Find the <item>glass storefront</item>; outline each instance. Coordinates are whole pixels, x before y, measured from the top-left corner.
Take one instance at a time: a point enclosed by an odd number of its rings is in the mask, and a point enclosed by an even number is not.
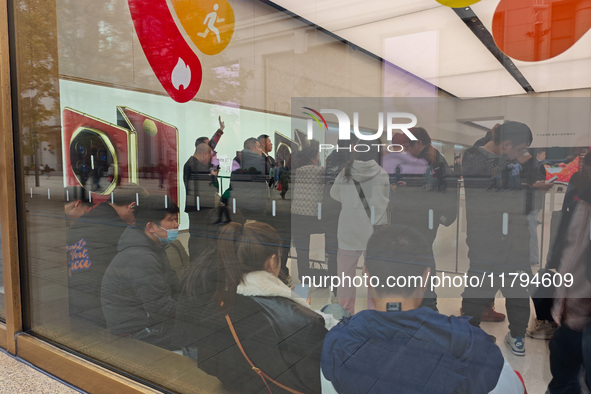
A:
[[[151,387],[172,392],[249,392],[265,390],[265,383],[249,366],[224,320],[226,311],[253,363],[275,380],[303,392],[319,392],[320,355],[325,332],[344,316],[378,308],[377,285],[360,282],[372,269],[364,261],[389,259],[430,269],[422,305],[447,315],[482,315],[482,328],[489,333],[491,321],[506,317],[490,307],[506,312],[511,327],[494,328],[498,346],[503,348],[507,331],[514,342],[502,353],[514,369],[521,370],[530,393],[545,388],[551,379],[547,348],[535,347],[545,361],[534,361],[518,343],[537,322],[529,298],[550,287],[568,289],[576,269],[560,270],[560,257],[553,256],[553,244],[570,230],[559,225],[566,206],[586,199],[568,194],[574,173],[583,173],[591,140],[591,73],[583,71],[587,57],[564,47],[590,16],[581,3],[574,12],[576,32],[564,32],[569,10],[554,3],[548,26],[563,26],[549,36],[550,46],[534,36],[534,48],[513,40],[515,15],[527,7],[507,8],[496,0],[472,1],[452,9],[438,1],[364,2],[337,3],[245,0],[56,1],[12,0],[15,130],[18,206],[24,331]],[[397,256],[394,246],[410,234],[421,253]],[[588,33],[573,50],[589,49]],[[552,286],[540,283],[550,267]],[[472,32],[490,29],[489,38]],[[4,318],[3,288],[0,318]],[[498,305],[507,297],[506,310]]]

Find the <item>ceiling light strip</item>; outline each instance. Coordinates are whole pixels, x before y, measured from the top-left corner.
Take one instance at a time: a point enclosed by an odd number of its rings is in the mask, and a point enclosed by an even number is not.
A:
[[[351,42],[330,31],[307,19],[273,2],[265,0],[259,0],[259,1],[272,7],[324,33],[338,41],[339,41],[351,47],[352,49],[357,50],[387,65],[395,68],[414,78],[435,88],[440,92],[451,97],[458,97],[453,94],[428,81],[427,81],[408,71],[392,63],[370,51]]]

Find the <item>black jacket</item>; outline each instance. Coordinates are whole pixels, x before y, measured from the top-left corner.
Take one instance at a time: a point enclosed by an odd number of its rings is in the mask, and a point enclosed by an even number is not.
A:
[[[102,283],[101,296],[102,306],[108,327],[114,334],[123,335],[129,335],[161,347],[171,348],[170,339],[175,317],[177,299],[180,292],[180,288],[175,271],[171,268],[164,249],[161,245],[155,243],[140,230],[129,227],[122,235],[118,247],[118,253],[105,273]]]
[[[232,198],[236,198],[237,209],[243,212],[247,219],[255,219],[266,214],[269,208],[269,188],[267,182],[265,173],[266,169],[265,158],[246,149],[241,152],[241,169],[233,172],[231,175],[230,184],[232,192]]]
[[[568,240],[567,238],[568,230],[574,209],[575,209],[578,200],[581,200],[591,204],[591,185],[587,185],[583,190],[578,193],[569,187],[565,196],[562,211],[562,215],[556,237],[553,241],[547,258],[546,269],[558,269],[560,265],[563,252]],[[587,247],[587,256],[589,256],[589,260],[591,263],[591,242]],[[591,282],[591,264],[588,264],[587,277]]]
[[[469,248],[468,256],[470,260],[470,269],[477,271],[494,271],[499,272],[520,270],[529,271],[529,240],[530,236],[527,215],[531,209],[528,203],[529,196],[526,189],[498,192],[488,189],[494,163],[501,169],[504,165],[505,158],[486,151],[480,147],[474,147],[467,150],[464,154],[462,166],[464,174],[467,230],[466,242]]]
[[[192,212],[197,210],[196,201],[196,197],[199,196],[199,201],[200,209],[208,209],[215,208],[216,204],[216,196],[218,191],[217,187],[214,183],[208,166],[204,165],[193,156],[191,156],[184,165],[183,170],[183,177],[186,193],[186,201],[185,212]]]
[[[424,187],[423,174],[417,175],[402,174],[407,182],[406,186],[397,187],[391,196],[391,208],[392,212],[391,223],[396,224],[403,224],[415,228],[424,236],[426,241],[432,245],[436,237],[439,224],[448,227],[456,221],[457,215],[457,202],[456,177],[449,177],[450,190],[438,189],[430,190]],[[446,183],[451,172],[446,160],[436,149],[436,161],[430,166],[434,169],[439,168],[442,183]],[[432,216],[432,226],[429,226],[430,216]],[[419,157],[428,160],[422,153]]]
[[[254,364],[274,379],[291,388],[306,393],[320,392],[320,356],[323,340],[327,332],[323,318],[313,311],[304,307],[289,299],[281,297],[243,296],[237,294],[234,305],[229,314],[244,349]],[[263,381],[251,368],[238,348],[223,315],[212,302],[202,310],[193,316],[198,318],[195,322],[196,328],[184,334],[185,345],[189,348],[198,349],[198,358],[199,368],[211,375],[216,376],[228,389],[243,393],[252,393],[266,390]],[[285,392],[277,386],[268,382],[273,393]],[[183,319],[187,320],[188,314]]]
[[[103,276],[111,261],[117,253],[117,247],[120,237],[128,225],[123,222],[113,207],[106,202],[100,204],[77,220],[67,231],[68,277],[68,291],[70,315],[82,318],[105,328],[105,321],[101,305],[100,292]]]

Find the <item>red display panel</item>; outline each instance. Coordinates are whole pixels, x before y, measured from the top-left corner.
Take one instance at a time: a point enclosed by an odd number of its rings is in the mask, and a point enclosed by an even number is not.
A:
[[[133,154],[134,150],[130,130],[118,126],[72,109],[66,107],[63,112],[63,127],[62,131],[66,186],[81,186],[94,195],[93,200],[105,200],[118,184],[136,183]]]
[[[117,108],[117,122],[119,126],[128,128],[134,137],[137,150],[137,163],[139,183],[152,194],[168,195],[178,206],[179,200],[178,165],[178,128],[151,116],[123,106]]]

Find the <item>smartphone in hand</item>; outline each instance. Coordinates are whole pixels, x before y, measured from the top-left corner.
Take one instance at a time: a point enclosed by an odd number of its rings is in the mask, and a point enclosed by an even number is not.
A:
[[[310,290],[310,286],[305,286],[301,284],[296,284],[293,290],[293,291],[300,296],[306,300],[308,299],[309,294]]]

